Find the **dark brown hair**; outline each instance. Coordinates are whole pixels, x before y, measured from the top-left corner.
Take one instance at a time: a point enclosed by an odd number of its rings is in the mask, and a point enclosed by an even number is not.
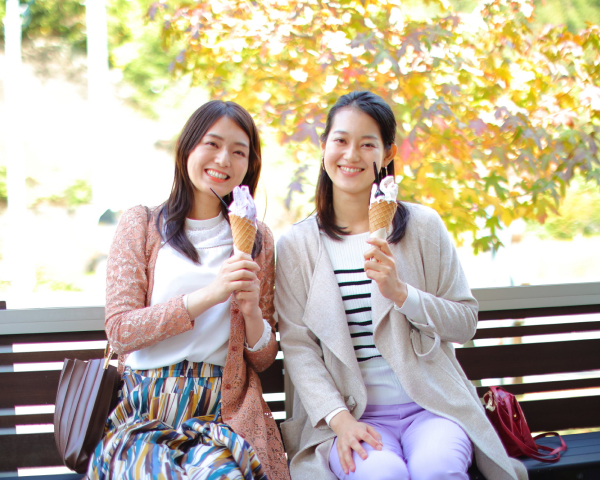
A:
[[[247,135],[250,141],[250,149],[248,161],[248,169],[241,185],[248,186],[250,194],[254,197],[261,170],[261,150],[259,134],[253,119],[247,111],[236,103],[214,100],[203,105],[195,111],[186,123],[177,141],[176,147],[174,180],[170,196],[160,209],[156,222],[157,227],[165,243],[169,243],[173,248],[196,263],[200,260],[196,249],[185,234],[185,220],[192,210],[194,203],[194,187],[189,177],[187,166],[189,156],[213,124],[223,117],[227,117],[234,121]],[[252,253],[253,258],[259,254],[262,246],[262,235],[257,231]],[[228,205],[233,201],[231,193],[223,198]],[[221,204],[223,214],[229,222],[228,210]],[[161,218],[164,225],[161,229]]]
[[[328,113],[325,129],[321,136],[321,141],[325,143],[331,130],[335,116],[340,109],[347,108],[355,108],[372,117],[379,126],[380,132],[386,151],[390,149],[395,140],[396,128],[396,122],[393,112],[387,103],[380,97],[370,92],[360,91],[341,96]],[[341,236],[349,234],[344,227],[335,224],[335,214],[333,206],[333,184],[326,171],[321,167],[318,179],[315,198],[317,217],[319,227],[326,235],[335,240],[341,240]],[[392,232],[388,238],[388,242],[394,244],[399,243],[405,234],[409,218],[409,211],[402,203],[398,202],[398,208],[393,219]],[[393,159],[386,168],[382,169],[382,178],[388,175],[395,175]]]

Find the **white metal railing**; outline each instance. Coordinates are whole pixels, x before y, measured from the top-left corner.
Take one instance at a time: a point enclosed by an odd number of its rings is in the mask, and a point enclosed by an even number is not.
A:
[[[528,308],[575,306],[600,304],[600,282],[587,283],[533,286],[525,286],[473,289],[473,293],[479,303],[480,311],[506,310]],[[93,306],[91,307],[77,307],[0,310],[0,335],[11,334],[60,332],[102,330],[104,326],[104,306]]]
[[[0,335],[13,334],[47,333],[56,332],[91,331],[104,330],[104,306],[94,306],[92,307],[77,307],[0,310]]]
[[[479,311],[507,310],[575,306],[600,304],[600,282],[587,283],[565,284],[534,286],[525,286],[490,288],[473,289],[473,293],[479,303]]]

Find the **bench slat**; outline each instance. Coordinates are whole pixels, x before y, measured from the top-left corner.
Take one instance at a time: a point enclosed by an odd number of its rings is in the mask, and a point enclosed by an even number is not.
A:
[[[60,375],[61,371],[37,371],[35,372],[4,372],[0,373],[0,402],[0,408],[12,408],[16,405],[35,405],[54,404]]]
[[[54,404],[61,371],[53,371],[17,372],[0,372],[0,383],[3,387],[0,391],[0,408],[13,408],[16,402],[23,402],[28,405],[35,405]],[[284,391],[283,378],[281,371],[283,367],[283,360],[276,360],[270,368],[260,374],[263,389],[263,393],[280,393]]]
[[[580,397],[520,402],[521,407],[531,431],[541,432],[572,429],[589,428],[595,428],[600,427],[600,396],[589,396],[587,397]]]
[[[258,373],[261,383],[263,393],[277,393],[284,392],[284,378],[282,374],[283,368],[283,360],[275,360],[271,366],[263,372]]]
[[[75,473],[70,473],[66,474],[57,474],[37,475],[33,476],[29,475],[26,477],[30,480],[83,480],[84,475]],[[22,476],[15,475],[13,476],[1,476],[2,480],[22,480],[25,478]]]
[[[63,466],[63,464],[56,447],[53,433],[43,433],[39,434],[5,435],[0,435],[0,451],[2,454],[1,471],[7,472],[14,471],[23,466],[32,467]]]
[[[280,412],[285,411],[285,402],[283,401],[273,401],[271,402],[267,402],[268,407],[269,407],[272,412]]]
[[[48,333],[26,334],[0,335],[0,345],[10,345],[16,343],[49,343],[58,342],[81,341],[102,340],[106,340],[106,335],[104,331],[81,331],[79,332],[58,332]]]
[[[522,319],[536,317],[562,316],[582,314],[595,313],[600,312],[600,304],[591,304],[589,305],[578,305],[558,307],[547,307],[504,310],[499,310],[479,311],[478,315],[479,321],[491,320]]]
[[[10,365],[14,363],[57,362],[63,362],[65,358],[77,358],[81,360],[86,360],[103,358],[104,350],[96,349],[91,349],[89,350],[71,350],[51,351],[10,353],[0,354],[0,365]]]
[[[544,382],[534,383],[512,384],[505,385],[499,384],[497,385],[516,395],[520,395],[530,393],[548,392],[555,391],[600,387],[600,378],[591,378],[587,379],[569,380],[564,381]],[[488,391],[489,386],[477,387],[478,396],[482,397]]]
[[[12,415],[0,416],[0,428],[13,428],[17,425],[25,425],[48,424],[54,424],[54,414],[33,414],[31,415]]]
[[[487,339],[494,338],[519,337],[535,335],[552,334],[560,334],[578,332],[595,331],[600,330],[600,322],[581,322],[579,323],[565,323],[545,325],[523,326],[519,326],[499,328],[492,328],[478,329],[473,339]]]
[[[600,369],[600,339],[594,340],[583,340],[547,343],[506,345],[484,347],[462,348],[456,350],[456,355],[468,378],[474,380],[489,378],[497,378],[586,371]]]

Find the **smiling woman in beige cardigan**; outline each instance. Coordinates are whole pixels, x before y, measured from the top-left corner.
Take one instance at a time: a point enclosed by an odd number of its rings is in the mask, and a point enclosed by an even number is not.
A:
[[[395,121],[391,108],[379,97],[367,92],[357,92],[341,97],[329,113],[322,139],[323,162],[316,193],[317,214],[295,225],[278,241],[275,303],[287,371],[295,387],[293,416],[281,425],[294,480],[335,479],[377,480],[392,479],[468,479],[467,470],[474,456],[479,468],[488,480],[527,479],[527,474],[521,462],[508,458],[498,437],[486,417],[478,396],[455,358],[453,343],[464,343],[474,336],[477,320],[477,307],[448,234],[438,214],[428,207],[399,202],[388,241],[369,237],[368,208],[374,175],[373,164],[393,176]]]

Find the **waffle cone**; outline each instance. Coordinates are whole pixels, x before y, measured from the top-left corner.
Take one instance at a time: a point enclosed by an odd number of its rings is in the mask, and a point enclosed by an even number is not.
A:
[[[256,227],[254,222],[247,218],[231,214],[229,215],[234,244],[237,249],[247,254],[251,254],[253,248],[256,232]]]
[[[394,201],[379,201],[370,205],[369,210],[369,229],[371,233],[375,232],[384,227],[387,231],[392,222],[395,213],[397,208],[397,203]]]

